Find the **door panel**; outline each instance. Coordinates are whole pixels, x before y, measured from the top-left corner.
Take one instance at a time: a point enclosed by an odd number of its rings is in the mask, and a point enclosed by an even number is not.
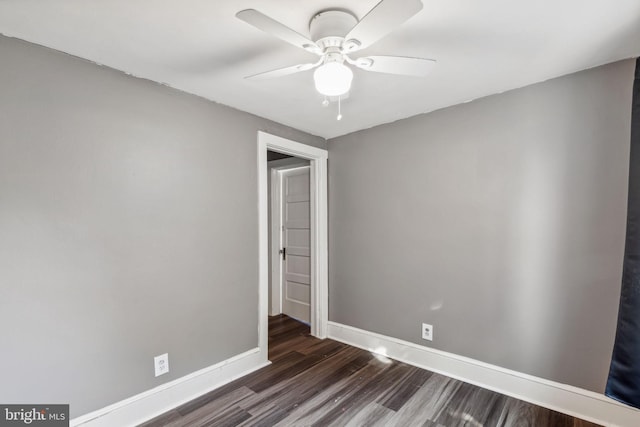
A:
[[[288,239],[287,254],[296,255],[306,256],[310,256],[310,234],[308,229],[288,229]]]
[[[292,230],[298,230],[309,231],[309,210],[310,206],[309,201],[309,196],[307,193],[307,200],[294,201],[289,198],[286,199],[285,218],[285,228]],[[296,198],[296,199],[300,197],[299,193]]]
[[[310,211],[309,166],[290,170],[282,171],[282,184],[283,246],[286,250],[286,258],[283,262],[283,279],[282,306],[284,314],[306,322],[310,322]]]
[[[287,290],[287,298],[306,304],[310,303],[308,288],[304,285],[299,284],[294,282],[291,282]]]

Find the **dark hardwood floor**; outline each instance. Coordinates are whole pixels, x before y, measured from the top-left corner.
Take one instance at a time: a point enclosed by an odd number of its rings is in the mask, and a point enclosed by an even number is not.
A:
[[[460,426],[478,427],[483,426],[588,427],[594,424],[524,402],[456,380],[395,361],[331,340],[322,340],[309,336],[309,327],[285,316],[276,316],[269,319],[269,358],[272,364],[183,405],[142,425],[146,427],[221,426],[402,426],[445,427]]]

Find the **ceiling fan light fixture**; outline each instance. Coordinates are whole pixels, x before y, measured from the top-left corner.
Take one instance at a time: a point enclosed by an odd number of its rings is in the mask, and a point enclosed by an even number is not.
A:
[[[350,89],[353,77],[353,73],[350,68],[340,62],[327,62],[315,70],[314,75],[314,81],[316,90],[321,94],[327,96],[339,96],[347,93]]]

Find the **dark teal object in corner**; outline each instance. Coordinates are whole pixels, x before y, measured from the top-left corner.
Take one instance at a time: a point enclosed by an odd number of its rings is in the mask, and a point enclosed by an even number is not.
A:
[[[614,399],[640,409],[640,57],[636,62],[632,109],[630,162],[627,224],[627,229],[621,295],[616,336],[608,380],[605,394]]]

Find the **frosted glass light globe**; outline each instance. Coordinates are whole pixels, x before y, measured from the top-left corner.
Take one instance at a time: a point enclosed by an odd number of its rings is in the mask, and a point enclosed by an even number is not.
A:
[[[316,90],[321,94],[327,96],[339,96],[349,92],[353,77],[353,73],[350,68],[339,62],[328,62],[316,69],[314,73],[314,79]]]

